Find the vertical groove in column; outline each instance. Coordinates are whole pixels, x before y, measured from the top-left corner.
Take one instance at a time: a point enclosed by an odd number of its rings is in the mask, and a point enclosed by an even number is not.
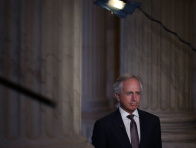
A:
[[[143,19],[142,26],[142,32],[143,30],[142,38],[143,42],[142,43],[142,47],[141,64],[142,62],[141,69],[141,77],[143,81],[144,89],[144,93],[142,97],[143,98],[141,102],[142,109],[146,110],[149,109],[149,101],[150,97],[149,95],[150,91],[149,91],[150,89],[148,83],[149,85],[149,81],[150,69],[149,71],[150,65],[150,56],[151,40],[150,41],[151,37],[150,29],[151,27],[151,21],[148,19],[143,15],[142,16],[142,21]],[[148,0],[148,2],[144,1],[146,2],[143,1],[144,8],[143,9],[148,12],[149,11],[151,6],[150,5]]]
[[[179,42],[179,83],[180,81],[179,88],[179,92],[183,92],[183,93],[179,93],[178,103],[179,103],[178,109],[181,110],[183,109],[184,104],[183,100],[184,100],[183,96],[184,97],[184,71],[185,64],[184,61],[185,63],[184,58],[184,49],[185,51],[183,43]],[[179,3],[179,19],[178,17],[179,21],[179,23],[178,27],[179,25],[178,31],[180,36],[183,36],[184,32],[183,34],[183,29],[184,25],[183,27],[184,22],[183,24],[184,15],[184,11],[180,11],[183,10],[184,10],[183,1],[184,0],[180,0]]]
[[[170,110],[170,101],[172,100],[171,95],[172,84],[173,82],[171,80],[171,76],[172,74],[170,68],[171,70],[171,65],[173,64],[170,64],[174,62],[172,58],[171,60],[171,53],[173,49],[172,48],[173,41],[172,40],[172,35],[166,31],[164,30],[163,30],[165,34],[164,34],[163,38],[165,38],[167,56],[165,57],[167,62],[166,67],[167,70],[166,75],[167,79],[166,82],[167,80],[167,85],[164,86],[165,91],[166,89],[164,96],[166,97],[165,100],[167,108],[167,110]],[[168,5],[171,5],[171,2],[167,1],[164,1],[164,3],[163,7],[165,8],[163,14],[166,18],[164,19],[165,21],[165,25],[168,26],[170,27],[168,28],[172,28],[172,16],[171,18],[172,14],[172,9],[166,9]]]
[[[82,57],[83,63],[84,68],[85,66],[85,70],[82,71],[86,71],[86,75],[83,75],[82,81],[83,80],[85,80],[81,83],[85,85],[86,83],[86,89],[84,89],[85,87],[83,86],[83,90],[87,90],[85,91],[86,92],[84,96],[83,95],[83,99],[84,99],[89,96],[87,96],[88,92],[87,89],[88,91],[89,89],[89,95],[91,95],[90,93],[92,93],[90,86],[91,86],[88,80],[88,79],[90,80],[91,73],[90,72],[89,73],[87,69],[91,68],[91,62],[87,62],[91,56],[87,56],[91,54],[91,50],[89,50],[91,47],[91,43],[92,45],[91,41],[92,37],[90,36],[89,31],[86,31],[86,38],[83,37],[84,41],[85,40],[84,44],[84,48],[83,49],[81,49],[85,51],[83,55],[85,54],[85,57]],[[88,1],[86,1],[82,4],[86,6],[83,9],[83,14],[85,22],[84,20],[83,23],[83,27],[86,26],[85,29],[86,30],[91,29],[91,24],[86,21],[89,19],[90,19],[90,14],[92,14],[92,10],[91,7],[90,7],[85,3]],[[88,10],[88,6],[89,8],[89,13],[85,13],[87,12],[84,10]],[[85,34],[84,32],[83,35]],[[83,60],[86,59],[85,61]]]
[[[30,2],[30,3],[27,2],[25,6],[26,6],[26,10],[23,17],[25,21],[21,23],[26,23],[22,25],[26,26],[24,28],[24,30],[25,36],[21,37],[23,38],[22,47],[24,47],[21,53],[21,76],[22,76],[21,80],[22,84],[31,90],[37,92],[39,91],[40,87],[36,84],[40,83],[39,78],[40,80],[40,74],[38,77],[38,73],[40,69],[36,69],[39,62],[39,61],[35,58],[41,56],[36,54],[39,53],[39,40],[37,43],[35,39],[39,37],[34,34],[38,31],[32,26],[34,26],[37,20],[36,19],[35,12],[38,10],[35,10],[35,5]],[[26,133],[28,138],[38,138],[40,134],[40,115],[39,110],[40,112],[40,106],[38,102],[30,100],[30,98],[25,96],[22,97],[25,99],[25,105],[26,107],[25,112],[25,116],[26,122],[25,127]]]
[[[87,103],[93,95],[93,79],[92,74],[93,64],[92,60],[93,54],[93,43],[94,45],[93,35],[95,34],[93,31],[93,25],[95,25],[91,23],[95,23],[91,20],[93,19],[92,14],[94,14],[92,6],[92,2],[88,1],[89,0],[84,0],[83,3],[83,19],[82,24],[83,22],[82,28],[83,26],[82,41],[83,48],[82,46],[82,106],[84,111],[86,108]]]
[[[56,78],[57,76],[56,83],[56,87],[55,85],[56,91],[55,96],[55,100],[58,105],[54,114],[55,118],[56,116],[55,123],[55,132],[58,132],[59,136],[61,133],[63,136],[63,128],[64,130],[63,121],[63,103],[59,103],[62,102],[63,102],[63,97],[64,99],[66,95],[64,87],[65,86],[61,83],[64,82],[63,76],[64,76],[63,72],[64,68],[63,62],[64,56],[63,49],[63,45],[61,41],[63,37],[62,25],[63,21],[63,14],[62,9],[63,3],[62,5],[62,0],[56,0],[55,18],[55,25],[56,31],[55,38],[56,46],[56,57],[58,62],[56,66]]]
[[[81,34],[83,35],[82,40],[83,45],[82,50],[82,70],[83,68],[82,73],[83,73],[82,78],[82,97],[83,95],[82,99],[86,99],[85,98],[90,96],[87,95],[91,95],[92,91],[91,89],[92,89],[90,82],[91,78],[91,73],[87,70],[90,69],[91,69],[91,62],[88,62],[91,57],[91,49],[90,51],[92,44],[92,39],[91,35],[88,30],[90,30],[92,24],[87,21],[90,19],[91,19],[90,16],[92,13],[92,8],[88,5],[87,0],[85,0],[83,3],[83,26],[82,24],[83,28],[82,30],[85,30],[85,32]],[[87,11],[88,9],[89,13]]]
[[[89,34],[90,40],[88,41],[91,41],[90,46],[90,48],[88,50],[90,57],[89,55],[89,60],[88,64],[89,62],[89,68],[92,70],[88,71],[89,73],[89,77],[88,77],[90,81],[88,81],[89,83],[89,94],[90,94],[88,99],[92,98],[93,96],[93,78],[94,80],[93,73],[93,46],[94,44],[93,35],[92,31],[93,33],[93,28],[94,22],[93,24],[89,23],[90,27],[89,25],[89,32],[90,30]],[[92,15],[93,14],[94,14],[93,11],[92,5],[90,5],[90,10]],[[91,14],[90,16],[89,15],[90,20],[88,21],[93,22],[93,18]],[[88,5],[89,7],[89,4]]]
[[[169,70],[169,52],[170,46],[169,37],[170,37],[166,31],[162,29],[162,33],[161,46],[162,47],[161,52],[161,109],[163,110],[167,110],[168,108],[169,98],[170,100],[169,92],[170,94],[169,85],[169,75],[170,77]],[[167,17],[168,18],[170,14],[169,13],[169,9],[165,1],[161,3],[161,8],[162,6],[161,12],[161,16],[163,24],[165,24],[167,26],[169,25],[168,21]]]
[[[34,16],[35,22],[34,31],[35,29],[34,36],[34,44],[33,48],[35,53],[34,59],[33,59],[35,62],[35,77],[34,75],[35,80],[34,82],[35,90],[37,93],[41,93],[41,14],[41,5],[40,0],[35,0],[35,5]],[[39,137],[40,139],[41,133],[41,112],[40,114],[41,108],[41,104],[39,102],[35,102],[34,105],[34,117],[35,115],[34,124],[35,133],[34,131],[34,137],[38,138]]]
[[[105,37],[107,33],[106,28],[105,14],[104,16],[105,11],[102,11],[99,15],[97,14],[98,21],[97,25],[98,24],[97,28],[103,28],[100,30],[98,29],[98,37],[97,37],[99,42],[102,43],[99,45],[101,45],[98,50],[100,53],[100,54],[97,60],[99,61],[99,66],[97,67],[100,67],[100,70],[96,69],[99,71],[100,71],[98,82],[98,87],[99,85],[100,90],[99,94],[96,95],[103,100],[105,97],[106,99],[106,78],[105,80],[106,76],[106,63],[107,65],[105,58],[106,60],[106,37]]]
[[[130,32],[130,37],[128,38],[129,40],[127,41],[129,46],[128,48],[127,46],[128,52],[127,50],[128,56],[129,57],[125,58],[127,59],[126,63],[127,61],[127,70],[134,74],[135,72],[134,66],[135,68],[134,62],[135,56],[134,58],[135,52],[135,36],[134,38],[135,32],[135,22],[134,24],[135,20],[135,14],[131,16],[130,15],[129,23],[130,21],[129,25],[130,25],[130,29],[129,34]],[[129,27],[127,27],[127,31],[128,29]]]
[[[137,62],[135,62],[139,64],[136,66],[138,66],[137,70],[138,69],[136,74],[140,76],[141,74],[141,64],[142,66],[141,59],[142,51],[140,50],[142,47],[142,43],[143,45],[142,40],[142,31],[143,33],[142,28],[142,14],[141,12],[137,12],[136,14],[137,20],[137,25],[136,23],[137,31],[136,29],[135,34],[139,35],[138,36],[138,38],[136,42],[137,57]]]
[[[151,22],[148,18],[147,21],[149,22],[148,26],[149,28],[147,35],[148,35],[147,40],[149,45],[148,46],[147,62],[147,70],[148,68],[147,74],[148,72],[147,76],[146,80],[145,80],[147,84],[151,83],[153,81],[150,78],[151,74],[152,75],[151,71],[152,67],[151,61],[152,63],[152,44],[151,39],[152,41],[152,35],[150,31],[149,30],[151,30],[152,24],[152,20]],[[151,109],[151,96],[152,98],[151,93],[152,95],[151,90],[152,89],[150,85],[147,85],[147,89],[148,93],[146,100],[147,98],[148,102],[147,108],[150,109]],[[150,15],[152,13],[152,9],[151,0],[149,0],[149,3],[147,5],[148,9],[147,7],[148,10],[147,10]]]
[[[62,22],[63,20],[62,27],[63,36],[61,39],[62,46],[62,50],[64,54],[62,65],[63,65],[63,87],[66,93],[63,99],[63,104],[62,108],[63,114],[62,113],[63,119],[63,129],[62,129],[65,136],[71,136],[71,138],[74,134],[74,130],[73,126],[74,126],[73,122],[74,122],[73,110],[74,96],[73,91],[74,93],[74,68],[75,70],[74,63],[74,53],[73,51],[76,45],[74,45],[74,32],[73,34],[75,24],[74,19],[75,11],[73,14],[74,5],[74,1],[62,1],[62,4],[63,6],[61,11],[62,15]]]
[[[159,99],[158,93],[159,94],[157,87],[158,88],[159,86],[158,81],[159,77],[158,70],[159,64],[158,60],[160,59],[159,51],[160,53],[160,26],[153,22],[151,26],[152,32],[151,42],[152,46],[151,51],[151,75],[149,79],[151,80],[153,85],[151,87],[151,91],[150,89],[151,94],[150,98],[151,106],[150,106],[152,110],[156,110],[160,107],[158,105]],[[153,14],[155,18],[160,19],[160,1],[154,0],[152,0],[151,4],[152,9],[152,13],[150,14]]]
[[[184,64],[182,68],[182,84],[185,84],[183,85],[182,86],[182,92],[183,90],[182,97],[183,97],[182,102],[183,105],[180,107],[186,110],[187,108],[187,101],[188,103],[187,99],[189,99],[187,95],[187,73],[190,73],[187,71],[188,69],[187,60],[187,55],[188,57],[187,52],[188,54],[187,46],[184,44],[182,44],[183,54],[183,64]],[[187,17],[186,7],[187,3],[186,1],[182,1],[182,5],[183,5],[184,12],[182,16],[183,20],[182,18],[183,22],[182,20],[182,35],[185,41],[186,39],[187,41],[187,37],[186,34],[187,36],[186,29],[186,24],[188,24]],[[186,68],[187,70],[185,70]]]
[[[50,98],[54,98],[55,91],[53,87],[53,85],[55,78],[55,70],[56,70],[55,66],[56,62],[55,51],[55,45],[54,41],[55,41],[54,35],[55,37],[54,14],[55,4],[56,3],[51,0],[46,1],[43,1],[42,22],[42,48],[42,73],[41,78],[42,84],[41,88],[42,90],[42,94],[49,97]],[[42,119],[44,127],[43,127],[45,132],[48,137],[53,137],[54,135],[54,127],[53,110],[46,108],[43,105],[42,108],[43,109],[45,113],[43,117],[45,119]],[[64,66],[68,69],[70,68],[68,64]],[[69,55],[64,55],[68,57],[71,55],[67,54]],[[69,100],[66,104],[70,104]],[[71,90],[64,90],[68,92],[70,91]],[[70,49],[68,44],[67,48]],[[68,93],[68,97],[70,94]],[[69,32],[66,33],[70,34]],[[65,102],[68,100],[64,99],[66,100]],[[49,121],[51,122],[46,122]]]
[[[87,49],[86,50],[87,46],[86,48],[87,40],[87,32],[86,34],[82,33],[82,89],[81,87],[82,91],[82,110],[83,108],[83,99],[87,92],[86,93],[86,89],[83,88],[87,87],[86,83],[85,82],[87,81],[87,77],[85,77],[87,74],[86,70],[87,68],[86,64],[84,64],[88,62],[86,62],[87,60],[87,51],[86,53]],[[84,3],[87,1],[83,0],[82,7],[82,18],[86,21],[82,21],[82,30],[86,30],[87,29],[86,16],[88,15],[85,15],[85,10],[87,9],[87,5]]]
[[[186,65],[186,55],[187,57],[186,48],[187,46],[186,45],[181,43],[182,47],[182,59],[183,63],[181,73],[182,74],[181,77],[181,90],[183,91],[182,96],[181,104],[180,109],[186,109],[187,104],[186,87],[187,84],[186,79],[186,75],[187,71],[185,69],[188,67],[185,67],[189,65]],[[186,27],[185,29],[186,25],[184,24],[188,23],[184,20],[186,20],[186,11],[185,6],[186,8],[186,2],[182,0],[182,4],[183,8],[180,9],[183,10],[184,8],[184,11],[181,16],[182,18],[182,23],[181,21],[182,26],[180,27],[182,27],[181,31],[183,39],[186,40],[186,29],[185,31]]]
[[[177,71],[178,71],[176,67],[177,59],[176,41],[177,41],[175,37],[172,34],[171,38],[171,42],[170,59],[170,65],[169,70],[171,74],[170,75],[170,94],[169,107],[171,108],[168,108],[172,111],[176,110],[177,100],[177,78],[176,80],[177,76]],[[177,12],[176,12],[175,1],[173,1],[170,3],[172,8],[175,8],[171,10],[171,18],[176,18],[176,13],[179,13]],[[177,24],[174,22],[178,22],[178,20],[174,19],[169,20],[171,21],[171,25],[170,25],[172,30],[175,30],[178,23]]]
[[[190,100],[192,100],[190,91],[191,90],[193,89],[190,86],[191,81],[190,79],[192,72],[190,69],[192,65],[190,61],[191,57],[190,51],[192,50],[191,48],[186,45],[185,49],[186,55],[185,53],[185,58],[186,64],[185,68],[187,68],[187,72],[185,72],[185,84],[186,82],[185,91],[185,100],[184,100],[186,103],[186,108],[184,109],[190,109],[191,107],[189,103],[190,103]],[[185,40],[191,42],[190,34],[191,30],[190,30],[192,26],[192,22],[191,19],[192,21],[190,10],[189,12],[190,6],[191,6],[190,1],[187,1],[186,5],[185,3],[185,21],[183,21],[187,23],[184,23],[185,35]]]
[[[176,49],[180,49],[179,50],[175,50],[176,52],[176,64],[175,66],[177,71],[176,76],[175,80],[176,78],[176,110],[179,110],[179,105],[180,93],[181,95],[180,90],[180,83],[181,85],[179,77],[180,73],[179,75],[180,65],[181,67],[180,62],[180,54],[181,50],[179,41],[176,38]],[[180,1],[176,3],[175,1],[176,6],[175,11],[176,9],[176,20],[178,20],[175,25],[176,31],[177,32],[179,33],[180,29],[179,30],[180,26],[180,22],[181,14],[179,13]]]
[[[74,135],[82,136],[81,129],[81,89],[81,69],[82,63],[81,65],[82,53],[81,49],[82,40],[81,42],[82,36],[81,32],[82,26],[82,14],[81,10],[82,6],[81,7],[82,1],[74,0],[74,6],[73,4],[74,12],[74,16],[73,14],[74,22],[73,20],[74,25],[73,30],[73,40],[72,44],[73,60],[73,82],[73,105],[72,103],[73,109],[73,129]]]
[[[193,69],[194,65],[193,67],[194,63],[193,65],[194,62],[193,57],[193,53],[194,53],[190,47],[186,50],[189,50],[188,54],[189,54],[188,62],[189,64],[189,71],[190,73],[188,77],[189,85],[188,83],[189,89],[189,98],[190,98],[188,102],[188,108],[191,108],[189,109],[194,110],[194,99],[191,98],[195,98],[193,96],[193,94],[191,90],[193,90],[193,84],[194,78],[193,80],[194,74],[193,76],[194,67]],[[194,43],[193,35],[195,34],[191,32],[194,32],[194,29],[192,28],[195,28],[194,22],[194,12],[195,8],[193,11],[194,4],[195,3],[191,1],[187,1],[190,2],[187,4],[189,4],[187,8],[188,14],[189,25],[192,27],[187,26],[189,34],[188,37],[188,41],[191,42],[194,47],[195,47],[193,43]],[[190,12],[189,6],[190,7],[191,6],[192,7]],[[193,21],[191,21],[192,19]]]
[[[156,34],[158,34],[157,49],[158,50],[157,53],[157,87],[156,89],[157,93],[158,109],[159,111],[161,107],[161,86],[160,88],[161,84],[161,49],[162,51],[161,45],[161,41],[162,33],[161,28],[162,30],[161,26],[160,26],[157,24],[156,24],[159,29],[158,33]],[[161,0],[158,1],[159,6],[159,10],[157,11],[159,15],[158,14],[158,18],[161,18],[161,2],[160,2]]]
[[[94,35],[95,46],[94,49],[95,47],[94,54],[94,59],[93,57],[94,61],[95,59],[94,66],[98,68],[93,68],[94,70],[94,75],[93,73],[94,81],[94,95],[95,99],[97,97],[99,101],[101,99],[100,96],[101,93],[104,93],[100,90],[102,90],[101,87],[100,83],[102,75],[101,74],[101,73],[103,69],[103,67],[101,67],[101,58],[103,47],[103,43],[101,39],[101,32],[102,32],[104,28],[101,26],[100,21],[102,21],[102,18],[104,18],[97,13],[101,13],[105,10],[103,9],[99,9],[102,11],[96,11],[93,18],[96,20],[94,20],[95,24],[94,23],[95,28],[94,29],[97,35]],[[95,10],[100,7],[93,6],[97,8],[93,10]],[[97,75],[95,78],[94,76],[97,74]],[[103,56],[102,58],[104,58]]]
[[[126,20],[128,19],[121,19],[120,22],[120,27],[121,25],[120,30],[121,34],[120,35],[120,45],[121,43],[120,48],[120,56],[121,54],[120,59],[120,74],[125,73],[126,69],[126,62],[127,64],[126,59],[126,55],[125,57],[126,53],[126,48],[127,44],[126,41],[127,39],[125,31],[126,29]]]
[[[73,73],[71,73],[73,69],[72,68],[73,64],[71,51],[72,43],[72,24],[69,23],[73,21],[72,19],[69,20],[70,13],[70,9],[74,9],[72,7],[72,2],[70,2],[68,6],[67,1],[59,0],[56,2],[55,0],[55,6],[53,1],[49,1],[49,4],[54,6],[51,6],[51,18],[53,23],[54,21],[54,28],[49,28],[54,36],[55,43],[53,49],[54,50],[50,49],[56,61],[55,70],[56,68],[58,79],[57,77],[58,82],[57,86],[59,87],[57,90],[59,98],[57,98],[58,100],[58,111],[60,112],[59,116],[59,127],[55,127],[58,126],[56,122],[54,120],[54,132],[58,131],[63,135],[67,137],[71,136],[70,132],[71,133],[73,133],[72,122],[73,124],[73,114],[71,106],[73,102],[73,99],[69,99],[73,97],[72,87],[73,83],[72,78]],[[48,115],[48,121],[50,121],[50,117]],[[48,41],[52,41],[49,37]],[[56,85],[52,86],[56,88]],[[50,137],[55,135],[49,135]],[[57,36],[59,40],[56,39]],[[56,96],[55,94],[53,97]],[[69,115],[72,114],[72,116]],[[53,82],[54,83],[55,79]]]
[[[91,49],[90,49],[92,53],[91,58],[92,65],[91,66],[92,73],[91,73],[92,75],[91,76],[92,82],[91,80],[92,84],[91,83],[92,87],[92,95],[90,99],[94,100],[96,98],[94,98],[96,95],[96,90],[95,86],[96,84],[95,85],[96,79],[100,78],[99,77],[99,75],[98,73],[97,78],[95,77],[94,76],[96,72],[96,68],[93,66],[98,66],[97,63],[97,58],[98,54],[96,53],[97,51],[96,52],[97,46],[97,42],[96,38],[97,38],[95,34],[97,34],[97,28],[96,30],[97,23],[96,21],[97,17],[96,15],[97,13],[94,8],[94,5],[91,6],[92,12],[92,16],[91,14],[92,20],[92,31],[91,29],[92,37],[92,45]],[[98,86],[97,91],[99,91],[99,87]],[[93,46],[94,45],[96,46]]]
[[[137,11],[135,14],[134,21],[134,25],[135,27],[134,32],[135,38],[134,45],[134,49],[132,49],[136,52],[134,52],[135,54],[133,55],[134,59],[134,63],[133,63],[135,66],[134,70],[135,68],[135,70],[134,74],[136,75],[140,75],[141,61],[140,63],[141,57],[140,58],[141,54],[141,50],[139,50],[141,47],[142,40],[141,39],[141,27],[142,29],[141,25],[142,27],[141,22],[141,14]]]
[[[21,0],[20,3],[21,7],[20,5],[20,29],[21,39],[20,44],[21,44],[20,48],[21,48],[20,50],[20,62],[19,60],[20,66],[20,74],[22,77],[22,64],[20,63],[24,62],[22,60],[22,56],[23,52],[21,52],[21,51],[25,51],[26,46],[25,42],[26,42],[25,36],[26,38],[25,25],[25,17],[26,13],[25,0]],[[25,120],[25,107],[21,107],[26,105],[24,105],[26,98],[25,100],[24,95],[21,95],[20,98],[20,107],[21,105],[20,110],[20,136],[22,137],[26,137],[26,130],[25,125],[26,127]],[[20,80],[20,84],[23,85],[23,81],[21,77]]]
[[[5,54],[2,65],[4,69],[3,70],[3,77],[4,77],[18,84],[19,82],[19,73],[20,75],[19,68],[19,52],[18,52],[20,44],[19,23],[19,12],[20,10],[18,6],[19,1],[14,1],[10,0],[12,1],[6,1],[4,5],[5,5],[4,14],[5,22],[3,22],[3,26],[5,35],[4,41],[5,43],[4,50]],[[4,136],[9,139],[14,139],[19,138],[19,102],[20,104],[19,95],[17,92],[13,91],[9,88],[3,88],[3,107],[3,114],[2,114],[4,118],[3,123]]]

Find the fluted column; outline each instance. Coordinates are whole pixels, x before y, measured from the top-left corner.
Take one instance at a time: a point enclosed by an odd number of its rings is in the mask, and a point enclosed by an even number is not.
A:
[[[193,95],[194,101],[195,111],[196,113],[196,51],[193,56],[193,64],[194,62],[193,67]],[[196,28],[194,27],[193,28],[193,46],[196,47]],[[192,14],[194,14],[193,17],[193,26],[194,26],[196,26],[196,14],[194,13]],[[196,6],[196,1],[194,1],[193,3],[193,7],[194,9]],[[194,11],[192,12],[196,12],[195,8]]]
[[[51,108],[20,93],[0,85],[0,147],[3,148],[61,148],[76,148],[93,147],[87,143],[87,139],[82,136],[81,125],[81,31],[82,27],[81,20],[81,1],[75,0],[37,0],[33,1],[19,0],[2,0],[0,3],[0,19],[1,23],[0,28],[0,59],[1,63],[0,70],[1,77],[8,79],[39,94],[50,98],[57,103],[57,108]]]
[[[111,95],[107,92],[111,92],[110,89],[112,90],[111,83],[109,89],[107,84],[113,82],[114,76],[114,68],[115,70],[114,64],[115,50],[114,44],[116,36],[112,29],[108,31],[107,27],[108,23],[107,12],[103,9],[97,6],[91,1],[87,0],[83,0],[83,18],[82,53],[82,100],[82,110],[85,114],[89,112],[90,113],[95,111],[97,115],[97,111],[100,107],[102,108],[99,112],[107,109],[109,103],[109,99],[111,99]],[[116,22],[114,18],[111,18],[112,22]],[[110,39],[108,42],[108,37]],[[109,43],[107,43],[110,42],[110,46]]]
[[[112,88],[112,84],[115,78],[119,71],[119,65],[117,65],[119,59],[117,53],[119,49],[119,33],[118,35],[119,29],[119,19],[115,16],[104,10],[104,9],[97,6],[90,0],[83,0],[83,19],[82,50],[82,104],[83,126],[83,132],[86,137],[91,141],[93,127],[95,120],[101,117],[109,112],[116,102],[113,98]]]
[[[192,74],[191,70],[192,66],[192,50],[186,45],[181,42],[175,37],[160,27],[160,25],[147,19],[140,10],[136,10],[133,15],[129,15],[127,18],[122,20],[121,25],[122,36],[121,45],[121,73],[127,72],[136,74],[140,76],[144,85],[144,93],[142,97],[140,108],[158,115],[161,117],[162,135],[163,142],[192,142],[196,140],[196,129],[195,127],[196,117],[194,113],[192,93]],[[192,10],[192,1],[187,1],[179,0],[181,1],[149,0],[142,0],[142,9],[158,20],[161,20],[164,25],[180,35],[186,41],[192,42],[192,27],[194,27],[191,20],[193,16]]]
[[[100,10],[98,7],[93,4],[93,1],[89,1],[87,0],[83,2],[83,28],[82,49],[82,69],[83,67],[82,74],[82,97],[83,99],[82,104],[82,108],[83,112],[96,110],[96,108],[95,108],[98,104],[102,104],[104,105],[106,101],[106,88],[105,84],[106,78],[105,74],[106,70],[106,66],[105,64],[106,60],[105,55],[106,57],[106,39],[105,35],[106,27],[106,21],[105,12]]]

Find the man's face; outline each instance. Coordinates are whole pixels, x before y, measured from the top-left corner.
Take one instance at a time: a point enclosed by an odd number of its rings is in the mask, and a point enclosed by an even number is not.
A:
[[[120,103],[120,107],[126,111],[127,112],[131,114],[137,109],[140,103],[141,91],[140,85],[138,80],[134,78],[131,78],[122,82],[122,90],[120,95],[116,94],[115,95],[117,99]]]

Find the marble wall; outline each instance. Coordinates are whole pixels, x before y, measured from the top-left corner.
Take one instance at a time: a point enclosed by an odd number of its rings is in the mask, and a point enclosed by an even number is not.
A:
[[[161,120],[162,132],[162,139],[164,143],[173,142],[173,143],[190,142],[196,142],[196,130],[195,126],[196,122],[196,116],[194,110],[192,91],[192,84],[193,80],[192,69],[193,60],[192,60],[194,53],[190,47],[179,41],[176,37],[165,30],[158,24],[149,20],[141,11],[136,10],[134,14],[121,21],[121,32],[122,36],[121,41],[121,73],[127,72],[136,74],[140,76],[144,85],[144,93],[142,97],[140,108],[155,114],[159,116]],[[179,0],[181,1],[143,0],[142,3],[142,9],[155,18],[160,21],[168,28],[177,33],[186,41],[191,42],[193,41],[192,35],[194,26],[192,21],[193,17],[193,1],[189,1]],[[168,147],[174,147],[170,143]]]
[[[42,103],[35,101],[21,93],[12,90],[0,85],[0,148],[24,148],[28,147],[35,148],[60,148],[64,147],[69,148],[76,148],[93,147],[87,143],[87,139],[82,136],[81,125],[81,31],[82,27],[81,20],[81,1],[75,0],[36,0],[32,1],[20,0],[0,0],[0,7],[0,73],[1,77],[8,79],[36,93],[47,97],[56,102],[57,104],[56,108],[52,108]]]

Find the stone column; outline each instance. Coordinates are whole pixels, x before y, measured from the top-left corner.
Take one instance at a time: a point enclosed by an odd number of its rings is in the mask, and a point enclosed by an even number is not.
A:
[[[196,51],[193,56],[193,96],[194,100],[195,114],[196,112]],[[194,27],[193,28],[193,45],[196,49],[196,28]],[[195,15],[196,10],[194,9],[193,12],[194,12],[193,15],[193,26],[194,26],[196,26],[196,13]],[[193,1],[193,8],[194,8],[196,8],[196,1]]]
[[[39,94],[50,98],[57,103],[57,108],[51,108],[39,102],[34,101],[29,97],[0,85],[0,148],[49,148],[81,148],[92,147],[82,135],[81,126],[81,24],[81,1],[75,0],[36,0],[32,1],[20,0],[0,0],[0,46],[0,76],[10,80]]]
[[[133,14],[122,20],[121,25],[122,36],[121,41],[121,73],[127,72],[136,74],[140,76],[144,85],[144,93],[142,97],[140,108],[158,115],[161,119],[162,133],[162,138],[164,143],[173,142],[176,144],[184,142],[194,142],[196,139],[196,129],[195,125],[196,121],[196,117],[194,113],[192,93],[192,74],[191,70],[192,66],[192,58],[193,52],[191,48],[181,42],[173,35],[164,30],[160,25],[147,19],[138,9]],[[155,18],[161,21],[167,27],[173,31],[176,32],[186,41],[192,42],[192,28],[194,27],[191,21],[193,13],[192,12],[192,1],[187,1],[179,0],[181,1],[149,0],[142,0],[142,9]],[[175,146],[171,144],[164,144],[164,147],[171,147]],[[179,144],[179,147],[188,147],[182,144]]]
[[[119,25],[117,16],[112,15],[108,12],[92,3],[94,1],[83,0],[83,19],[82,50],[82,96],[83,134],[91,141],[93,127],[95,120],[101,117],[109,112],[115,103],[112,92],[112,84],[118,72],[119,65],[115,64],[119,61],[118,55],[116,53],[119,48],[119,29],[118,25]]]
[[[106,102],[106,84],[105,86],[106,78],[106,39],[105,35],[106,29],[106,20],[105,13],[104,11],[100,11],[99,7],[98,7],[92,3],[94,2],[88,0],[84,0],[83,3],[83,24],[82,51],[82,100],[82,111],[85,112],[89,112],[96,111],[98,106],[105,106]]]

